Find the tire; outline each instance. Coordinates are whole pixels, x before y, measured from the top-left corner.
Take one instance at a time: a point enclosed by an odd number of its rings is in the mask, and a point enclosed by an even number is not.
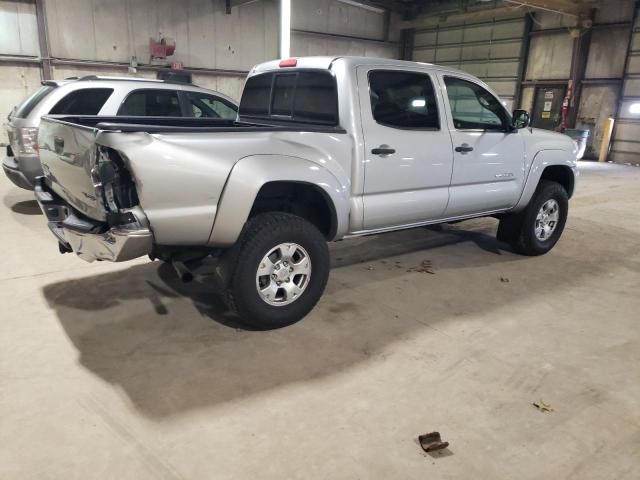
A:
[[[564,229],[568,213],[568,196],[566,191],[559,183],[548,180],[541,180],[528,206],[521,212],[506,215],[500,221],[497,236],[498,240],[506,242],[518,253],[530,256],[535,256],[545,254],[553,248],[559,239]],[[544,218],[543,207],[544,205],[548,220],[556,217],[548,212],[553,212],[553,206],[557,207],[558,215],[550,233],[541,233],[548,230],[540,227],[545,221],[539,223],[538,214],[542,213]]]
[[[242,323],[253,329],[266,330],[279,328],[290,325],[300,320],[311,311],[321,297],[327,283],[330,267],[329,252],[325,238],[315,226],[302,218],[288,213],[275,212],[260,214],[253,218],[245,228],[233,255],[234,267],[227,293],[227,302],[230,309],[238,314]],[[259,270],[270,273],[259,276]],[[263,293],[259,293],[259,287],[264,288]],[[271,257],[265,257],[272,251]]]

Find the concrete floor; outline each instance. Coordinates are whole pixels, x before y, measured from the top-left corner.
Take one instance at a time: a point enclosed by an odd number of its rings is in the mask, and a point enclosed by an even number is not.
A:
[[[555,250],[541,258],[525,258],[500,250],[494,239],[496,222],[486,218],[437,229],[419,229],[333,244],[334,266],[325,296],[314,312],[299,324],[275,332],[250,332],[228,327],[218,301],[204,287],[179,285],[166,267],[143,260],[127,264],[86,263],[70,255],[60,255],[31,196],[0,178],[0,243],[4,254],[0,260],[0,479],[7,479],[306,479],[403,478],[528,479],[640,479],[640,221],[640,168],[585,163],[565,234]],[[417,435],[437,429],[452,446],[434,457],[423,453],[416,442]],[[406,271],[426,260],[432,262],[434,274]],[[555,410],[544,414],[531,405],[542,399]]]

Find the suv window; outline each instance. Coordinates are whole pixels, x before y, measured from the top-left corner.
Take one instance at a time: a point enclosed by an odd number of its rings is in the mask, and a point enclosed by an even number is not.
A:
[[[117,114],[119,116],[149,116],[172,117],[183,117],[177,92],[170,90],[162,90],[143,89],[134,91],[129,94],[121,106]]]
[[[36,105],[42,100],[52,91],[57,87],[50,85],[44,85],[34,92],[29,96],[16,108],[15,113],[11,116],[15,116],[17,118],[26,118],[31,112]]]
[[[499,100],[479,85],[469,81],[447,76],[445,82],[455,129],[503,130],[509,122],[508,114]]]
[[[332,126],[338,124],[338,107],[336,83],[330,72],[321,70],[315,71],[306,71],[302,70],[279,73],[272,72],[256,75],[248,79],[244,88],[239,110],[241,116],[254,117],[270,117],[276,120],[319,124]]]
[[[186,92],[190,111],[194,117],[207,117],[227,119],[236,119],[237,110],[234,105],[215,96],[197,92]]]
[[[103,88],[88,88],[78,90],[71,92],[64,97],[50,110],[49,114],[84,115],[97,115],[107,100],[113,92],[113,89]]]
[[[370,97],[372,111],[375,120],[382,125],[399,128],[432,129],[440,129],[440,124],[436,98],[432,82],[428,75],[420,73],[397,71],[371,71],[369,75]]]

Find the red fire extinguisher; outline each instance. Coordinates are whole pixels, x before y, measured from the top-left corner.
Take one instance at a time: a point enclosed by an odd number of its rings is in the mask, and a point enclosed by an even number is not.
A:
[[[572,80],[569,80],[567,90],[566,96],[564,98],[562,106],[561,114],[561,118],[560,131],[563,132],[567,127],[568,115],[569,111],[569,107],[572,94],[572,86],[573,88]]]

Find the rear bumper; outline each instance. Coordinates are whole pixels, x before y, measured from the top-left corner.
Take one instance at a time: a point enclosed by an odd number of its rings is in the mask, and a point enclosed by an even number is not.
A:
[[[44,174],[43,173],[39,155],[24,155],[12,156],[8,155],[4,157],[2,164],[6,175],[13,183],[22,188],[30,190],[34,189],[35,178]]]
[[[126,224],[118,225],[111,225],[86,218],[75,212],[72,207],[50,189],[46,184],[43,177],[38,177],[35,181],[35,195],[41,209],[47,218],[49,227],[59,243],[61,252],[74,252],[83,259],[90,262],[97,260],[105,260],[115,262],[124,261],[150,254],[153,247],[153,236],[148,227],[146,218],[140,209],[133,209],[126,214]]]

